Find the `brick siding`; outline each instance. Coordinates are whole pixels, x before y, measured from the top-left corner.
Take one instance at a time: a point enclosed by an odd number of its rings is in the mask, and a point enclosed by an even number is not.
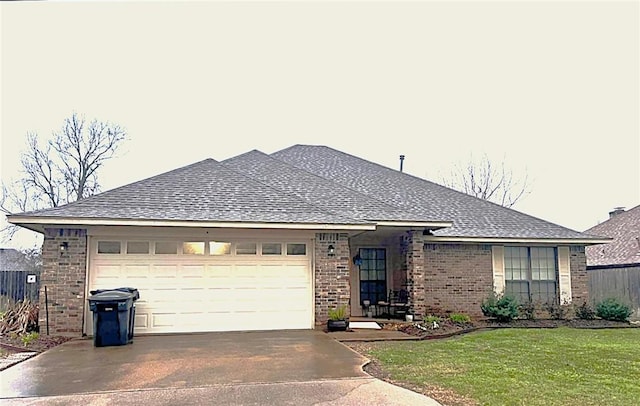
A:
[[[315,316],[316,324],[321,324],[326,323],[328,316],[328,310],[344,305],[347,306],[347,315],[351,314],[349,306],[350,304],[350,274],[349,276],[350,253],[348,235],[340,233],[316,233],[315,250]],[[329,245],[333,245],[334,249],[334,255],[329,255]]]
[[[84,310],[85,306],[85,286],[87,243],[86,230],[80,229],[46,229],[42,250],[42,256],[43,264],[40,283],[39,318],[40,334],[47,334],[47,313],[45,303],[45,286],[47,289],[49,335],[81,336]],[[66,242],[68,246],[65,252],[61,252],[60,245]]]
[[[404,237],[402,244],[402,252],[404,256],[404,263],[403,268],[406,272],[407,288],[411,312],[417,317],[423,317],[426,311],[425,290],[425,276],[424,245],[422,231],[409,231]]]
[[[571,282],[572,304],[580,306],[584,302],[589,303],[589,297],[588,276],[586,266],[586,260],[585,247],[583,246],[570,247],[570,262]]]
[[[427,312],[441,315],[458,312],[464,313],[475,318],[483,317],[480,307],[481,303],[491,292],[493,288],[493,273],[491,245],[438,244],[427,244],[425,247],[424,256],[426,308]]]

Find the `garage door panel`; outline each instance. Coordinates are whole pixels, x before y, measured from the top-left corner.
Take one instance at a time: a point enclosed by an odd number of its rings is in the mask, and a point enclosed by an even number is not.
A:
[[[106,279],[118,279],[124,276],[122,270],[122,265],[100,265],[95,268],[95,276],[97,280]]]
[[[203,265],[183,265],[180,271],[180,276],[184,278],[198,278],[203,279],[206,275],[206,267]]]
[[[238,256],[232,254],[220,256],[209,255],[197,256],[176,255],[164,256],[151,254],[146,256],[136,255],[133,259],[125,255],[92,257],[90,289],[129,286],[137,288],[141,298],[136,302],[135,333],[166,333],[200,331],[265,330],[278,329],[307,329],[313,327],[313,305],[312,276],[309,257],[244,255]]]
[[[178,275],[178,265],[153,265],[152,274],[154,278],[159,279],[168,278],[166,279],[176,278]]]

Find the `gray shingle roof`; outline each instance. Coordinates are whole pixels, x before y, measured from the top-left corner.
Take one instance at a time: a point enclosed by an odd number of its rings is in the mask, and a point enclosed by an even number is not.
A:
[[[590,266],[605,265],[617,265],[636,264],[640,263],[640,205],[639,205],[627,211],[616,215],[608,220],[587,230],[587,233],[595,234],[613,238],[612,242],[602,245],[587,247],[586,251],[587,257],[587,264]]]
[[[333,225],[369,225],[376,221],[432,222],[453,222],[453,226],[433,232],[436,236],[481,238],[552,239],[597,240],[601,238],[577,232],[453,190],[327,147],[297,145],[269,155],[255,150],[221,162],[209,159],[87,198],[64,206],[11,216],[20,218],[21,224],[29,224],[28,219],[37,218],[54,225],[57,218],[72,219],[79,224],[89,219],[269,223]]]
[[[370,196],[365,195],[334,182],[287,164],[259,151],[254,150],[244,154],[222,161],[223,164],[256,180],[289,195],[296,196],[315,205],[327,211],[341,214],[350,218],[375,221],[433,221],[433,218],[426,218],[422,215],[408,211],[404,211]]]
[[[564,227],[465,194],[417,177],[388,168],[324,146],[296,145],[271,154],[272,157],[366,195],[403,210],[409,211],[425,218],[444,221],[453,221],[453,226],[433,232],[436,236],[463,237],[516,238],[551,239],[599,239]]]
[[[212,159],[209,159],[62,206],[24,214],[31,217],[98,218],[141,220],[217,221],[230,222],[262,222],[328,224],[351,224],[364,223],[338,214],[327,212],[291,194],[286,194],[239,173]]]

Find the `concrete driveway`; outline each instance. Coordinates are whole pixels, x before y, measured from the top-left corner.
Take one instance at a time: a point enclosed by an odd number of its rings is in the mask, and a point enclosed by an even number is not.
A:
[[[319,331],[274,331],[270,332],[246,332],[148,336],[136,337],[132,345],[94,348],[92,340],[76,340],[64,344],[26,361],[0,372],[0,398],[12,403],[27,404],[104,404],[112,402],[129,401],[158,404],[197,403],[234,404],[302,404],[307,402],[299,396],[306,394],[306,399],[316,404],[320,402],[348,402],[347,397],[358,397],[357,390],[367,392],[367,396],[389,396],[395,400],[401,391],[406,396],[422,396],[374,379],[362,371],[362,365],[368,360]]]

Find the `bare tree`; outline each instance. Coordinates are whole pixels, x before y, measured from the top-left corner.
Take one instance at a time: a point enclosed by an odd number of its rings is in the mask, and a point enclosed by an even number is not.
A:
[[[450,177],[442,179],[442,184],[446,186],[476,197],[496,203],[508,208],[512,207],[522,198],[531,192],[527,172],[520,178],[514,177],[513,171],[506,166],[504,159],[498,166],[494,165],[486,154],[479,160],[474,160],[472,155],[466,165],[457,165]]]
[[[27,148],[21,160],[23,177],[7,185],[3,183],[0,199],[0,211],[6,214],[55,207],[93,195],[99,191],[98,170],[106,161],[113,157],[119,146],[126,136],[125,130],[118,125],[96,120],[87,123],[85,118],[73,113],[71,117],[66,118],[60,131],[54,132],[51,140],[42,143],[36,133],[27,133]],[[11,238],[15,232],[15,227],[8,226],[1,231],[5,238]]]

